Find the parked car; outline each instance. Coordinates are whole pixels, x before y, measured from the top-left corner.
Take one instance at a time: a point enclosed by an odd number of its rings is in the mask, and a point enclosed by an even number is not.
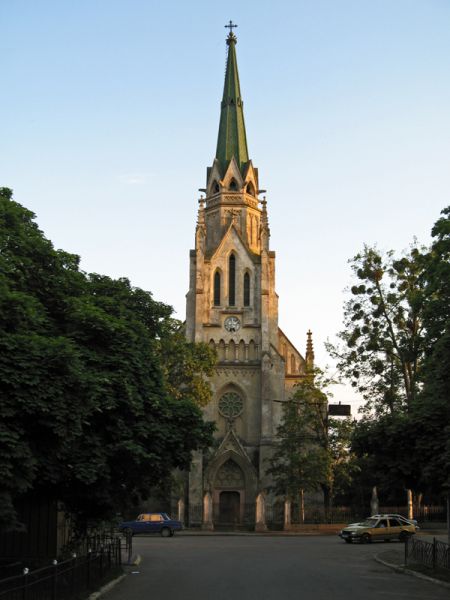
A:
[[[163,537],[172,537],[176,531],[182,529],[182,524],[180,521],[171,519],[167,513],[160,512],[162,513],[146,513],[140,514],[134,521],[126,521],[119,524],[119,531],[126,533],[131,533],[132,535],[148,533],[158,533]]]
[[[368,543],[374,541],[389,541],[392,539],[398,539],[401,541],[405,541],[416,532],[416,525],[392,515],[378,515],[371,517],[360,523],[352,524],[341,530],[338,535],[347,543],[351,543],[356,540],[362,543]]]

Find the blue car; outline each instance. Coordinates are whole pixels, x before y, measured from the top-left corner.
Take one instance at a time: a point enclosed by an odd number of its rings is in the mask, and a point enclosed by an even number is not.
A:
[[[119,531],[127,534],[131,533],[131,535],[141,534],[158,533],[163,537],[172,537],[176,531],[182,529],[182,524],[180,521],[171,519],[166,513],[160,512],[162,513],[148,513],[140,514],[134,521],[126,521],[119,524]]]

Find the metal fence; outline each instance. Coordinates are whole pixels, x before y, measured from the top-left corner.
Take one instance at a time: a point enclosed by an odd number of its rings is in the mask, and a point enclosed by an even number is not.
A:
[[[290,521],[292,525],[307,524],[331,524],[352,523],[361,521],[370,516],[370,509],[366,506],[332,506],[327,512],[322,505],[305,503],[304,510],[297,502],[291,502],[291,516]],[[231,512],[224,512],[219,503],[214,503],[212,515],[214,526],[221,527],[251,528],[255,524],[256,516],[256,506],[252,503],[243,505]],[[282,528],[284,523],[284,500],[278,499],[274,501],[266,501],[265,508],[265,518],[268,528],[276,530]],[[420,523],[435,522],[446,522],[447,516],[445,506],[423,506],[414,512],[414,516]],[[203,506],[199,504],[189,504],[186,513],[186,527],[200,527],[203,519]],[[408,506],[380,506],[379,514],[398,514],[408,517]]]
[[[409,538],[405,544],[405,565],[416,563],[426,566],[434,570],[438,568],[445,569],[450,571],[450,545],[433,538],[433,542],[427,542],[413,538]]]
[[[420,522],[446,522],[447,518],[447,510],[445,505],[421,505],[419,507],[414,505],[413,513],[416,520]],[[408,506],[379,506],[379,513],[387,514],[400,514],[406,517],[408,516]]]
[[[332,507],[326,512],[323,507],[319,506],[311,507],[305,507],[303,511],[298,503],[291,503],[291,524],[322,524],[345,523],[353,522],[361,520],[367,516],[367,511],[354,509],[349,507]]]
[[[59,562],[55,559],[50,566],[45,566],[34,570],[24,567],[21,575],[15,576],[0,580],[0,600],[73,600],[86,597],[89,591],[97,588],[105,581],[121,571],[122,557],[122,541],[120,537],[115,537],[108,540],[103,536],[104,545],[101,541],[101,535],[89,540],[92,545],[88,547],[86,554],[81,555],[74,552],[71,558]],[[125,539],[125,551],[129,550],[130,539]],[[84,545],[84,540],[80,548]]]
[[[327,513],[322,506],[305,506],[303,515],[298,504],[293,502],[291,505],[291,522],[294,524],[306,523],[304,524],[319,524],[350,523],[360,521],[370,516],[370,509],[366,506],[359,507],[355,506],[332,506]],[[414,510],[414,518],[421,523],[434,522],[447,522],[446,506],[423,506]],[[399,514],[407,518],[408,516],[408,507],[404,506],[379,506],[379,514]]]

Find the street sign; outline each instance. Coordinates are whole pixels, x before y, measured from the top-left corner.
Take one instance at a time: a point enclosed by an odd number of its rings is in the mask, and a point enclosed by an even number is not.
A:
[[[328,412],[329,416],[341,416],[345,417],[347,416],[351,416],[351,405],[338,403],[340,404],[329,404],[328,407]]]

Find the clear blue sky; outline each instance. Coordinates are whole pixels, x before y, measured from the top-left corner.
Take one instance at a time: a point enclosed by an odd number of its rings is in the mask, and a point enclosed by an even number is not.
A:
[[[277,250],[277,289],[280,296],[280,326],[303,353],[307,328],[313,329],[317,360],[322,366],[328,362],[322,343],[341,329],[343,294],[351,273],[347,262],[366,243],[401,250],[415,237],[428,244],[430,228],[450,199],[450,1],[442,0],[207,1],[79,0],[0,0],[1,133],[0,138],[0,185],[14,188],[15,199],[35,212],[42,229],[57,247],[82,255],[82,268],[116,277],[123,276],[173,306],[183,320],[188,282],[188,251],[193,247],[198,191],[205,183],[206,167],[212,163],[217,136],[225,60],[225,24],[230,18],[239,24],[237,49],[250,155],[260,172],[260,183],[267,193],[272,249]],[[336,391],[336,399],[349,399],[347,390]]]

